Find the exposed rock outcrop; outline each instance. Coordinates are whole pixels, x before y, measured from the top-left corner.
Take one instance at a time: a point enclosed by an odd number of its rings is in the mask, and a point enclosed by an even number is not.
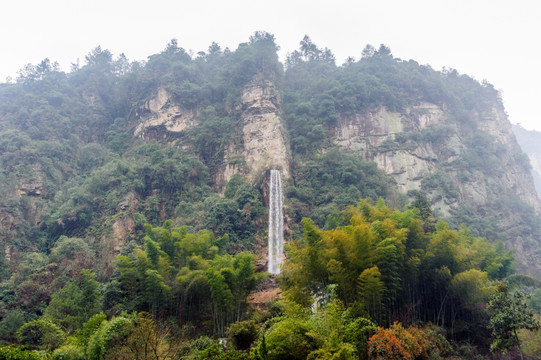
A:
[[[394,178],[401,191],[420,190],[422,180],[432,173],[441,164],[453,164],[467,146],[464,142],[466,136],[460,128],[448,120],[445,110],[434,104],[423,103],[415,107],[411,107],[403,114],[388,111],[382,107],[367,113],[341,119],[334,131],[333,142],[346,150],[359,151],[366,160],[375,161],[380,169]],[[498,183],[487,187],[487,177],[480,172],[470,180],[459,179],[457,172],[452,170],[447,173],[448,179],[455,184],[460,196],[456,199],[446,199],[445,203],[438,204],[444,215],[448,215],[451,204],[461,201],[468,201],[485,204],[496,188],[514,189],[518,197],[540,213],[541,205],[537,198],[531,177],[515,159],[515,155],[521,153],[506,116],[501,110],[494,108],[491,113],[476,115],[479,130],[491,136],[495,143],[505,148],[500,157],[501,165],[507,169],[504,176],[493,180]],[[430,126],[449,126],[453,130],[441,141],[436,142],[425,139],[419,141],[407,140],[400,146],[394,146],[397,135],[409,132],[421,133]]]
[[[533,207],[538,215],[541,214],[541,202],[539,201],[531,173],[525,169],[525,164],[521,163],[520,158],[523,154],[521,149],[512,130],[512,126],[507,117],[503,109],[494,107],[490,113],[480,114],[478,122],[478,128],[482,131],[490,135],[494,138],[496,143],[501,145],[507,149],[500,156],[500,161],[506,170],[503,177],[499,178],[504,189],[512,189],[516,194],[520,200]]]
[[[541,205],[534,186],[533,179],[523,162],[519,161],[522,155],[504,110],[494,106],[491,112],[470,114],[479,131],[488,135],[491,142],[498,151],[497,169],[464,166],[464,152],[471,148],[471,127],[462,127],[455,121],[451,121],[446,110],[434,104],[422,103],[408,109],[403,113],[391,112],[382,107],[366,113],[341,118],[335,128],[331,129],[333,142],[344,149],[357,152],[367,160],[376,162],[379,168],[393,177],[401,191],[422,190],[433,199],[433,207],[440,216],[449,216],[462,204],[469,204],[475,207],[494,206],[494,201],[505,196],[515,198],[532,207],[537,214],[541,214]],[[497,220],[499,225],[503,230],[502,238],[506,239],[506,245],[515,251],[519,270],[532,275],[541,276],[541,261],[528,259],[528,254],[532,252],[524,246],[525,240],[518,230],[523,220],[520,215],[506,208],[498,212]],[[439,185],[445,184],[446,192],[427,186],[426,180],[432,178]],[[435,136],[430,138],[430,130]],[[446,134],[444,138],[440,138],[442,133]]]
[[[376,162],[379,168],[393,177],[401,191],[405,193],[410,190],[420,190],[422,179],[436,168],[437,163],[441,161],[450,161],[449,157],[443,159],[438,148],[427,142],[413,143],[406,143],[404,149],[397,149],[395,142],[397,135],[409,131],[420,132],[429,126],[445,123],[445,113],[441,108],[433,104],[423,103],[417,106],[409,108],[405,114],[389,111],[383,107],[361,114],[341,118],[334,130],[333,142],[346,150],[359,152],[367,160]],[[444,207],[444,212],[448,213],[448,208]]]
[[[290,177],[290,170],[288,154],[289,154],[286,138],[286,133],[282,118],[280,117],[281,105],[280,95],[273,82],[265,81],[263,85],[255,83],[251,84],[244,89],[241,99],[241,104],[242,114],[244,154],[248,168],[250,169],[252,173],[271,168],[281,168],[282,176],[286,177]]]
[[[520,125],[513,125],[512,129],[522,150],[527,156],[530,163],[535,186],[539,197],[541,198],[541,132],[537,131],[531,131],[524,128]]]
[[[32,166],[32,170],[33,176],[30,178],[25,180],[19,184],[17,192],[18,197],[22,195],[35,196],[41,196],[44,191],[44,176],[42,166],[38,163],[34,163]]]
[[[162,126],[168,131],[173,132],[181,132],[195,125],[197,114],[195,110],[186,109],[174,102],[170,94],[165,89],[160,88],[155,96],[146,102],[142,109],[138,110],[142,113],[135,114],[140,117],[139,123],[135,129],[134,135],[140,137],[145,138],[146,132],[150,129]]]
[[[232,176],[238,172],[246,174],[250,180],[254,180],[268,169],[280,169],[284,179],[290,177],[290,150],[285,126],[281,114],[281,100],[279,91],[272,81],[256,79],[245,86],[241,95],[239,104],[241,129],[233,136],[233,140],[226,152],[224,161],[225,165],[220,175],[218,187],[223,189]]]
[[[241,115],[237,120],[239,127],[233,130],[230,143],[224,152],[223,166],[215,176],[215,185],[218,190],[223,190],[228,182],[234,174],[241,173],[247,176],[250,180],[254,180],[265,171],[272,168],[280,169],[284,178],[290,178],[290,154],[286,131],[281,114],[281,102],[280,93],[273,81],[256,78],[244,87],[240,96],[236,110]],[[198,111],[186,109],[176,102],[165,89],[160,88],[155,96],[146,102],[136,115],[139,119],[133,135],[146,139],[150,138],[152,133],[161,128],[172,133],[180,133],[197,125]]]

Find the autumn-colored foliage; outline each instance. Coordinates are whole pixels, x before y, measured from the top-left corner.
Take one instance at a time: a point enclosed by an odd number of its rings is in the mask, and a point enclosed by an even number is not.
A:
[[[379,327],[377,333],[370,338],[368,344],[368,350],[369,358],[375,360],[394,360],[413,359],[412,354],[405,349],[401,341],[393,333],[392,329],[387,329]]]
[[[420,357],[425,358],[432,347],[428,334],[422,328],[411,326],[406,329],[399,323],[394,323],[390,328],[386,329],[379,326],[377,333],[370,338],[368,342],[368,353],[370,359],[379,360],[399,360],[416,359]]]

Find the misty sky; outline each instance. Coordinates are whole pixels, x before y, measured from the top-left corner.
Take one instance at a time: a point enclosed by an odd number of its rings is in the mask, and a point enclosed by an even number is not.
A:
[[[116,55],[123,52],[131,60],[145,60],[148,56],[161,51],[171,39],[176,38],[180,46],[195,53],[206,50],[213,41],[233,50],[256,30],[264,30],[274,34],[281,49],[280,55],[283,60],[287,53],[298,48],[299,42],[306,33],[320,47],[330,47],[340,64],[349,56],[359,58],[362,50],[367,43],[376,46],[383,43],[390,47],[394,56],[406,60],[413,59],[422,64],[429,64],[435,69],[454,68],[479,80],[486,79],[501,91],[511,122],[520,123],[527,128],[541,131],[541,111],[539,105],[541,77],[541,45],[537,39],[541,31],[541,2],[533,0],[361,0],[354,1],[282,0],[263,1],[259,0],[154,0],[150,1],[130,0],[19,0],[0,2],[0,41],[0,78],[2,82],[7,76],[15,77],[18,70],[28,63],[36,64],[45,58],[59,62],[63,70],[69,70],[70,64],[80,59],[82,65],[85,55],[98,45]]]

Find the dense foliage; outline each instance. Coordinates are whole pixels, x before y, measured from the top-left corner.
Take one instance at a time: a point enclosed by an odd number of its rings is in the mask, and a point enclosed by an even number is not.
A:
[[[473,337],[481,335],[476,326],[485,321],[478,305],[487,301],[493,290],[494,281],[503,279],[512,273],[512,256],[499,245],[490,245],[485,239],[472,237],[466,227],[459,231],[451,230],[443,221],[437,224],[435,231],[426,231],[418,209],[414,208],[401,212],[393,211],[380,202],[374,206],[363,200],[358,207],[350,208],[342,214],[344,225],[332,230],[319,230],[310,219],[304,219],[303,241],[292,243],[282,280],[286,296],[307,306],[317,299],[324,301],[328,296],[330,285],[338,298],[348,307],[358,308],[367,314],[379,324],[390,324],[395,319],[401,319],[408,308],[408,322],[431,322],[440,326],[448,326],[456,337]]]

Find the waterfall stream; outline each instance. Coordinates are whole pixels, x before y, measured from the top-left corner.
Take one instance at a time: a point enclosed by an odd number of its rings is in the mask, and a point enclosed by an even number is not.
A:
[[[269,211],[269,228],[268,233],[269,237],[268,242],[268,272],[272,274],[280,274],[280,266],[283,261],[283,200],[281,180],[281,174],[279,170],[271,170],[270,175]]]

